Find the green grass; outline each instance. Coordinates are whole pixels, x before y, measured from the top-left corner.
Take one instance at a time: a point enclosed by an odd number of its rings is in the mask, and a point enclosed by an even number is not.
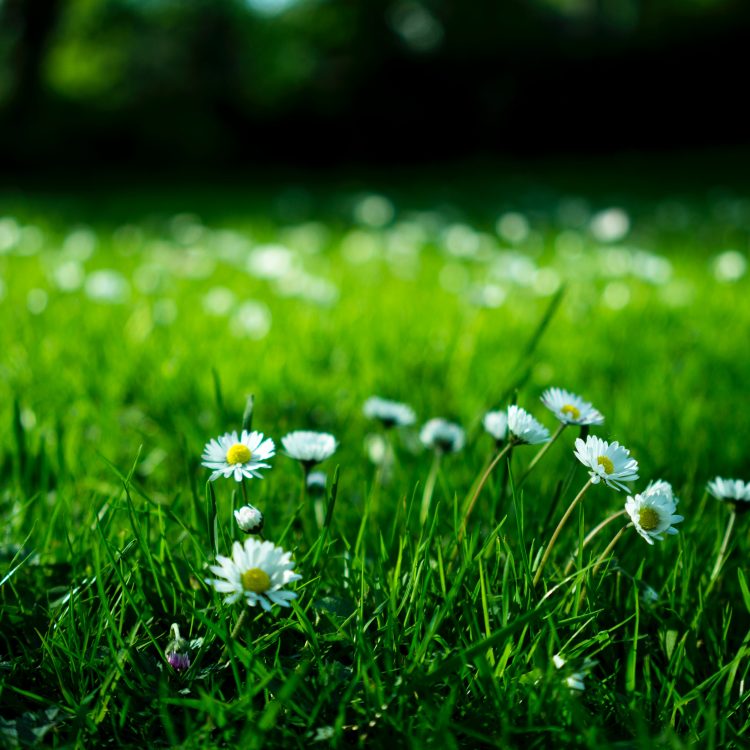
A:
[[[351,192],[180,194],[180,198],[103,196],[5,195],[7,219],[0,223],[0,454],[0,743],[13,746],[308,747],[320,731],[334,747],[746,747],[749,723],[750,595],[742,573],[750,545],[746,518],[740,515],[721,574],[708,584],[729,513],[703,489],[716,474],[750,479],[747,381],[750,280],[717,281],[714,259],[727,249],[748,250],[748,202],[721,193],[669,202],[620,197],[632,220],[630,234],[607,248],[560,218],[561,196],[547,192],[486,206],[487,199],[445,206],[424,185],[413,195],[401,189],[391,223],[354,227]],[[212,556],[213,505],[199,457],[207,439],[240,426],[247,395],[255,394],[253,426],[277,440],[290,429],[324,429],[338,436],[340,449],[323,467],[328,473],[325,528],[317,531],[311,500],[301,501],[302,470],[279,452],[263,479],[249,482],[250,500],[266,514],[265,536],[293,553],[301,579],[293,609],[249,613],[232,638],[242,605],[228,607],[204,582]],[[627,445],[640,463],[639,491],[650,479],[667,478],[680,498],[680,533],[650,547],[630,528],[596,575],[592,567],[619,527],[611,524],[563,571],[583,534],[623,506],[626,494],[594,486],[563,533],[536,589],[530,584],[541,548],[587,474],[572,456],[573,429],[566,430],[520,488],[516,481],[538,449],[520,446],[492,476],[460,541],[458,531],[470,489],[493,454],[492,440],[480,428],[484,411],[515,400],[554,429],[538,395],[551,384],[566,387],[592,401],[607,417],[595,434]],[[380,480],[365,447],[381,437],[360,409],[373,393],[409,402],[420,417],[449,416],[467,428],[467,447],[442,461],[428,522],[419,524],[420,502],[432,460],[411,429],[394,436],[395,462]],[[259,244],[286,244],[302,274],[268,280],[246,271],[247,258]],[[240,535],[232,518],[234,482],[216,481],[216,548],[224,554]],[[504,256],[493,225],[501,209],[522,208],[533,234]],[[127,280],[128,291],[117,304],[90,299],[82,277],[113,268]],[[186,674],[178,675],[164,661],[172,622],[190,639],[203,639]],[[563,682],[588,659],[595,661],[579,694]],[[655,604],[641,598],[647,584],[660,594]],[[561,671],[552,662],[558,652],[568,661]]]

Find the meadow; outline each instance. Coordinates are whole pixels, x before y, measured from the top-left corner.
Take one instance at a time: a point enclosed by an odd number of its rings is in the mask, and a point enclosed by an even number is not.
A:
[[[750,479],[748,375],[750,197],[735,189],[604,193],[530,188],[448,199],[426,185],[409,190],[357,184],[349,188],[276,187],[266,190],[4,191],[0,207],[0,571],[0,745],[11,747],[520,747],[623,748],[746,747],[750,722],[750,591],[747,584],[748,518],[738,513],[732,534],[724,537],[732,509],[705,491],[714,476]],[[568,426],[525,477],[541,445],[516,445],[491,473],[462,532],[467,506],[497,447],[483,427],[484,413],[518,404],[554,433],[559,423],[539,398],[550,387],[566,388],[591,402],[606,419],[590,433],[628,447],[640,468],[628,492],[593,484],[561,534],[536,587],[532,581],[556,523],[589,476],[572,451],[579,428]],[[246,538],[232,517],[244,494],[264,514],[264,537],[291,553],[300,580],[290,586],[298,595],[289,608],[227,604],[208,582],[215,559]],[[250,424],[277,444],[261,479],[209,481],[200,457],[208,440]],[[584,547],[584,536],[657,478],[670,482],[680,500],[678,533],[650,545],[623,521],[608,524]],[[280,439],[294,429],[334,434],[338,450],[321,465],[327,488],[306,492],[301,465],[284,454]],[[436,460],[420,439],[420,427],[432,417],[446,417],[466,429],[465,446]],[[389,431],[363,414],[363,404],[374,395],[410,404],[417,423]],[[171,666],[172,624],[179,627],[189,668]],[[425,487],[432,481],[431,501],[421,519]]]

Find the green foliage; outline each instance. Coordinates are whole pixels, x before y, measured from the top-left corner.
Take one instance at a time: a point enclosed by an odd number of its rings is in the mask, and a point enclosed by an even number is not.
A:
[[[747,478],[748,404],[742,388],[750,357],[741,334],[750,323],[747,276],[736,273],[742,258],[718,253],[748,244],[747,203],[732,199],[655,206],[632,201],[628,241],[595,242],[586,226],[570,224],[573,203],[553,200],[527,211],[531,231],[520,240],[498,240],[490,214],[467,217],[452,207],[417,213],[377,196],[320,196],[316,215],[289,221],[300,195],[272,203],[243,195],[242,211],[211,208],[231,198],[222,193],[201,219],[156,203],[145,216],[124,198],[114,211],[56,207],[43,197],[15,199],[14,216],[0,220],[0,464],[0,504],[5,520],[0,549],[0,736],[7,745],[198,747],[307,747],[316,740],[337,747],[745,747],[747,735],[750,607],[743,561],[748,553],[747,519],[740,514],[719,579],[708,581],[729,515],[703,488],[715,474]],[[583,547],[584,534],[623,506],[624,494],[593,486],[560,538],[538,588],[531,580],[551,530],[587,477],[572,455],[573,430],[568,428],[523,483],[518,481],[537,449],[519,445],[491,477],[462,537],[462,511],[494,448],[480,427],[483,412],[513,399],[554,428],[537,396],[550,384],[580,392],[607,416],[597,435],[625,443],[640,462],[641,483],[661,477],[673,482],[685,520],[678,535],[650,548],[631,528],[596,574],[593,567],[618,528],[610,525]],[[269,614],[250,609],[233,636],[242,606],[228,606],[204,582],[215,551],[225,555],[240,535],[231,516],[240,496],[233,481],[209,483],[199,457],[207,439],[250,421],[278,441],[289,429],[323,429],[338,436],[340,449],[324,468],[329,475],[320,531],[310,499],[300,501],[301,469],[279,452],[262,480],[251,480],[250,501],[264,511],[266,537],[292,552],[302,578],[294,607]],[[443,414],[467,427],[467,448],[441,461],[427,523],[419,524],[421,493],[433,462],[410,429],[384,435],[361,415],[363,400],[375,393],[409,402],[423,419]],[[172,622],[191,643],[191,668],[176,674],[164,660]],[[373,445],[396,460],[376,467],[366,455]],[[585,692],[567,686],[584,673]]]

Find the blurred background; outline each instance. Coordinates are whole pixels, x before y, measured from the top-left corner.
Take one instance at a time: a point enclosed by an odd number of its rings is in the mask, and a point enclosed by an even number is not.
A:
[[[419,164],[487,157],[540,157],[721,148],[743,153],[748,138],[744,113],[750,4],[741,0],[291,0],[0,0],[0,164],[6,174],[90,168],[232,168],[266,164],[325,169],[345,165]]]

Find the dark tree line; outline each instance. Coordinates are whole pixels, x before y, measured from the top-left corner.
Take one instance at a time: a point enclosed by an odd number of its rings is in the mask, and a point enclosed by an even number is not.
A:
[[[693,4],[639,0],[593,1],[574,12],[556,11],[554,0],[422,0],[304,1],[273,17],[255,13],[245,0],[102,0],[95,4],[73,0],[0,0],[0,56],[5,73],[0,81],[0,160],[6,167],[122,164],[126,165],[273,162],[326,165],[339,161],[430,160],[480,153],[539,153],[738,144],[747,139],[743,123],[746,37],[750,27],[750,5],[734,0]]]

